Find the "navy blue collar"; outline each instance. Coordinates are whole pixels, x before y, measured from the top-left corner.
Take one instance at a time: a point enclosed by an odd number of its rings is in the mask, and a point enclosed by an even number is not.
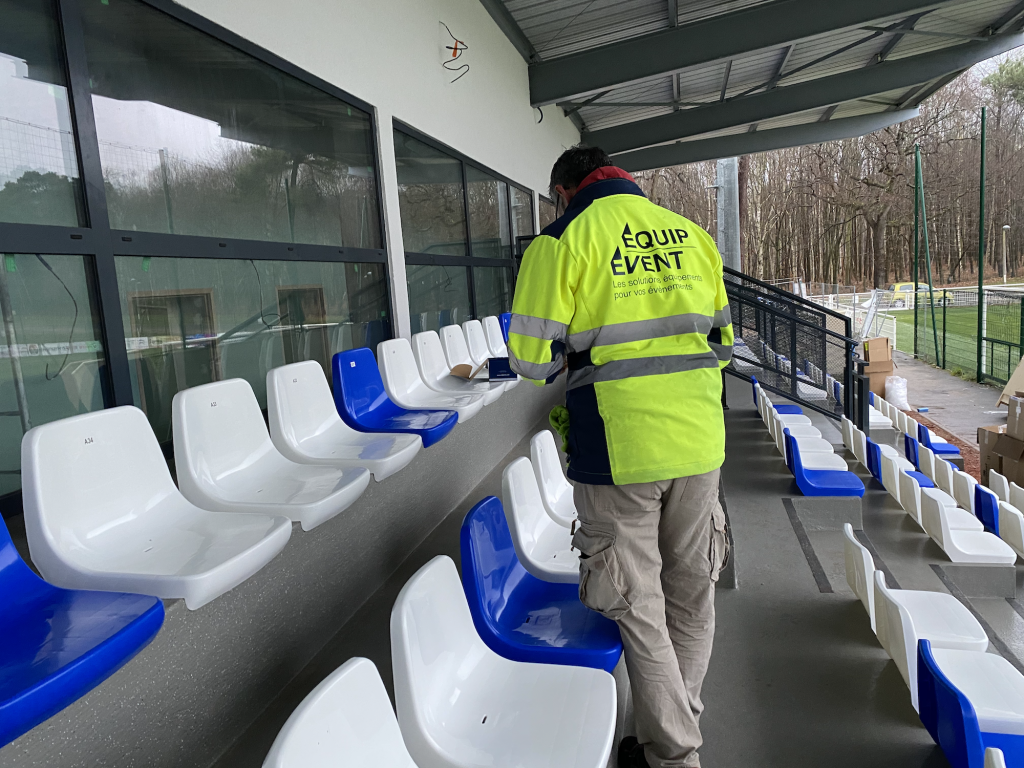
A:
[[[645,197],[639,186],[635,182],[625,179],[613,178],[593,182],[587,185],[572,198],[564,214],[541,231],[543,235],[559,238],[567,226],[591,204],[596,200],[613,195],[634,195]]]

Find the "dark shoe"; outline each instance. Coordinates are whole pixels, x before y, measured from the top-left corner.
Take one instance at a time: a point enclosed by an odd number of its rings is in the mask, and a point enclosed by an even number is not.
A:
[[[643,745],[640,744],[635,736],[626,736],[620,743],[618,750],[617,762],[618,768],[651,768],[645,758]]]

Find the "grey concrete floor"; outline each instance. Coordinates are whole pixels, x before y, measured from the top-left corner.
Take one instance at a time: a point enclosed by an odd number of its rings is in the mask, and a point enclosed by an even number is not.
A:
[[[913,408],[925,407],[929,409],[925,416],[969,444],[977,447],[977,430],[978,426],[1006,424],[1006,407],[996,405],[1002,389],[965,380],[901,352],[894,352],[894,359],[898,368],[895,373],[908,379],[908,401]]]

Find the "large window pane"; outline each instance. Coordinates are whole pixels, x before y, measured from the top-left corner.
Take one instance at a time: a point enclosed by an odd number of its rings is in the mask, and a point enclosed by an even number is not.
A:
[[[446,325],[459,324],[473,318],[470,305],[468,285],[468,269],[464,267],[408,265],[407,270],[412,333],[430,330],[438,330]]]
[[[371,248],[381,247],[370,115],[135,0],[92,0],[82,3],[94,109],[112,228],[118,229]]]
[[[329,375],[331,355],[341,350],[376,344],[390,335],[384,265],[331,262],[290,262],[226,259],[117,257],[116,266],[136,404],[146,412],[160,441],[171,439],[171,404],[174,394],[181,389],[228,378],[245,378],[252,386],[262,407],[266,407],[265,377],[268,369],[303,360],[317,360]]]
[[[532,193],[514,186],[511,191],[513,238],[534,235]]]
[[[539,223],[542,230],[557,219],[556,212],[556,208],[554,203],[544,197],[539,197]]]
[[[483,268],[477,267],[473,269],[476,306],[476,313],[479,318],[511,311],[512,295],[512,280],[511,269],[503,268]]]
[[[56,13],[55,3],[45,0],[0,0],[0,222],[77,226],[82,223],[81,190]]]
[[[403,240],[406,252],[466,256],[466,220],[461,161],[431,147],[396,130],[394,134]]]
[[[469,214],[473,256],[488,258],[509,258],[511,241],[508,193],[508,185],[485,172],[467,165],[466,173],[468,186]]]
[[[91,276],[91,266],[84,257],[66,255],[0,254],[0,423],[0,496],[20,489],[20,447],[24,429],[104,407],[105,362]]]

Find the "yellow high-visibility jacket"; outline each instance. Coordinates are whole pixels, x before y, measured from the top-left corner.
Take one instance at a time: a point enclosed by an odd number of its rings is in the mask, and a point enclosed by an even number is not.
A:
[[[733,335],[721,257],[710,235],[684,217],[651,203],[623,171],[617,176],[583,184],[563,215],[544,230],[526,250],[516,288],[508,344],[511,368],[534,382],[553,381],[568,363],[566,406],[569,412],[569,479],[588,484],[626,484],[658,481],[706,473],[723,465],[725,440],[720,371],[731,359]]]

